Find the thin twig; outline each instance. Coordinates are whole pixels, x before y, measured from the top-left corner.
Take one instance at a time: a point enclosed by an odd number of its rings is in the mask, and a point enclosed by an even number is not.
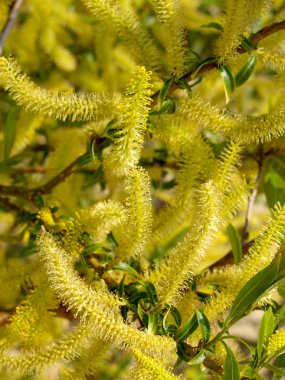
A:
[[[242,235],[241,240],[242,245],[245,245],[247,243],[249,235],[249,227],[250,219],[252,212],[253,206],[257,193],[261,178],[262,173],[263,159],[263,154],[262,147],[260,147],[260,153],[259,158],[257,161],[258,166],[258,170],[256,178],[254,187],[251,191],[248,200],[247,210],[246,213],[245,222]]]
[[[20,8],[22,4],[23,0],[15,0],[12,7],[7,21],[0,35],[0,55],[2,55],[3,49],[4,44],[10,33],[17,18]]]
[[[22,187],[12,186],[6,186],[4,185],[0,186],[0,194],[8,196],[14,196],[26,199],[31,200],[36,197],[38,193],[45,194],[50,193],[53,189],[55,187],[59,184],[65,181],[66,178],[73,174],[73,168],[78,164],[79,160],[83,158],[86,154],[86,153],[77,158],[72,162],[63,170],[46,183],[43,185],[31,189]]]
[[[261,30],[253,34],[249,39],[254,45],[255,45],[262,40],[271,35],[281,30],[285,30],[285,20],[274,23],[261,29]],[[218,67],[218,62],[212,62],[203,66],[199,71],[199,76],[209,71]],[[196,69],[186,74],[181,78],[189,82],[193,80]],[[179,88],[178,84],[173,81],[168,91],[168,95],[171,95],[175,90]],[[246,51],[242,45],[239,45],[236,50],[240,54],[246,53]],[[160,91],[158,91],[152,95],[153,105],[157,99]]]

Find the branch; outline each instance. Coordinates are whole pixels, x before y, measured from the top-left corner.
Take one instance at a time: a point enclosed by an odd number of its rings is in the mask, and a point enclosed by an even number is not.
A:
[[[7,21],[1,33],[0,38],[0,55],[2,55],[3,49],[4,44],[9,35],[12,28],[17,18],[20,8],[22,4],[23,0],[15,0],[15,1],[12,7]]]
[[[36,197],[37,193],[45,194],[50,193],[53,189],[55,187],[59,184],[65,181],[65,179],[73,173],[73,169],[84,156],[86,156],[86,152],[83,155],[78,157],[72,162],[62,171],[55,176],[45,184],[32,189],[28,189],[24,187],[8,186],[4,185],[0,186],[0,194],[10,196],[14,196],[26,199],[31,200]]]
[[[273,23],[272,25],[265,27],[259,31],[254,34],[248,39],[255,45],[262,40],[275,33],[281,30],[285,30],[285,19],[284,21]],[[203,66],[199,71],[199,76],[209,71],[218,67],[218,62],[212,62]],[[189,82],[193,80],[196,69],[195,69],[190,72],[186,74],[181,78]],[[171,95],[176,89],[180,88],[179,85],[174,82],[173,81],[168,91],[168,94]],[[240,54],[246,53],[246,51],[242,45],[239,45],[236,50]],[[158,91],[152,95],[153,102],[157,99],[160,91]]]

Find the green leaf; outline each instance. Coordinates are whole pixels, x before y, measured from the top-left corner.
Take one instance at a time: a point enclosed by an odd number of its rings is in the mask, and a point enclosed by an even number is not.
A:
[[[145,311],[144,311],[140,305],[138,305],[137,311],[138,315],[144,326],[145,327],[147,328],[149,323],[148,316]]]
[[[275,317],[276,318],[275,321],[275,328],[282,322],[285,320],[285,305],[282,305],[278,311]]]
[[[187,91],[189,96],[191,97],[192,93],[192,89],[187,80],[183,78],[179,79],[178,78],[177,82],[181,88],[186,90]]]
[[[189,365],[196,365],[201,363],[205,360],[206,356],[205,350],[204,352],[203,350],[201,351],[193,358],[188,361]]]
[[[266,174],[264,184],[264,189],[267,201],[268,204],[270,208],[273,208],[278,202],[283,206],[285,203],[285,182],[281,176],[278,172],[272,169]]]
[[[41,194],[42,193],[37,193],[36,198],[36,202],[39,209],[43,208],[45,206],[43,198]]]
[[[195,77],[201,69],[205,66],[210,64],[215,63],[217,62],[217,58],[215,57],[208,57],[208,58],[204,60],[200,63],[199,64],[192,76],[192,78],[196,78]]]
[[[117,288],[117,289],[119,296],[119,297],[123,297],[125,293],[124,286],[125,275],[120,282]]]
[[[241,262],[242,258],[242,248],[240,238],[235,227],[231,224],[229,224],[227,228],[227,233],[228,233],[232,249],[234,259],[234,263],[237,264]]]
[[[173,80],[174,79],[170,78],[165,81],[160,91],[158,99],[158,109],[160,110],[166,98],[168,92],[172,84]]]
[[[119,270],[128,272],[131,275],[135,277],[140,277],[139,273],[133,268],[129,265],[123,262],[122,262],[110,269],[113,270]]]
[[[131,304],[135,304],[139,302],[141,299],[145,299],[147,297],[147,293],[142,291],[138,291],[134,293],[130,296],[129,301]]]
[[[223,29],[222,25],[216,22],[210,22],[210,23],[203,25],[200,27],[207,28],[213,28],[219,31],[223,31]]]
[[[167,334],[172,336],[176,334],[177,330],[177,326],[176,326],[173,324],[166,324],[163,328],[166,334]]]
[[[252,50],[256,49],[256,45],[251,42],[250,40],[245,37],[243,37],[241,43],[242,47],[248,52],[251,53],[252,51]]]
[[[206,316],[201,310],[197,310],[196,313],[198,322],[202,335],[203,342],[206,343],[209,341],[210,337],[211,330],[210,328],[210,324],[207,317]]]
[[[260,326],[258,334],[257,347],[257,352],[258,362],[259,362],[261,358],[263,353],[264,347],[269,336],[273,333],[274,329],[274,315],[270,306],[264,313]]]
[[[187,350],[187,345],[183,342],[178,342],[177,345],[177,354],[180,358],[186,362],[187,362],[192,359],[191,358],[188,353]]]
[[[4,127],[4,160],[8,159],[9,156],[13,146],[16,134],[17,124],[16,120],[17,116],[17,109],[13,109],[8,113]]]
[[[199,325],[196,313],[192,315],[183,327],[184,328],[179,329],[175,337],[175,340],[178,341],[184,341],[197,329]]]
[[[276,278],[279,270],[279,259],[278,261],[274,261],[269,265],[250,279],[241,289],[233,303],[232,307],[228,316],[224,324],[227,328],[235,321],[239,319],[247,312],[251,305],[255,303],[268,289],[272,284]]]
[[[177,308],[172,306],[170,310],[173,317],[177,326],[179,327],[181,325],[181,321],[182,321],[181,315]]]
[[[147,296],[150,302],[153,306],[157,303],[157,299],[158,300],[156,291],[155,287],[152,282],[148,281],[145,281],[144,284]]]
[[[234,92],[235,88],[235,78],[229,66],[225,64],[221,64],[218,68],[219,72],[220,71],[223,82],[226,98],[226,103],[228,103],[230,99],[230,95]]]
[[[285,353],[284,353],[280,355],[279,355],[276,360],[275,365],[278,369],[285,371]],[[282,375],[275,373],[273,377],[273,380],[281,380],[282,376]]]
[[[266,362],[265,368],[269,369],[272,372],[278,376],[277,378],[279,379],[283,378],[284,379],[285,374],[285,370],[283,369],[281,369],[271,364],[267,363]],[[275,379],[275,378],[276,377],[272,378]],[[280,356],[282,356],[281,354]]]
[[[156,312],[152,311],[150,311],[148,315],[148,332],[154,334],[156,333],[157,328],[158,314]]]
[[[236,75],[235,78],[235,83],[237,87],[242,85],[249,79],[253,72],[256,66],[257,62],[256,57],[253,55],[251,55],[244,66],[242,67]]]
[[[228,346],[227,344],[226,344],[222,341],[226,349],[227,353],[226,360],[224,366],[224,379],[227,380],[240,380],[240,375],[238,363],[232,351]]]

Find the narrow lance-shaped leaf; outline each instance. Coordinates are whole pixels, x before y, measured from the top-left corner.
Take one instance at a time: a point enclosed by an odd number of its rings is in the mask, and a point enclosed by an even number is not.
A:
[[[193,358],[189,361],[189,364],[192,365],[196,365],[201,363],[205,360],[206,356],[206,354],[203,350],[201,351]]]
[[[177,341],[183,341],[187,339],[198,327],[199,326],[197,316],[196,314],[193,314],[186,323],[182,329],[179,329],[178,333],[176,334],[175,339]]]
[[[166,97],[171,85],[172,85],[173,79],[171,78],[165,81],[160,91],[159,96],[158,108],[160,109],[162,106],[166,98]]]
[[[171,307],[171,310],[170,310],[173,317],[177,326],[180,326],[182,321],[181,315],[177,308],[175,307]]]
[[[279,259],[278,261],[274,261],[264,269],[251,278],[242,288],[238,294],[233,304],[230,312],[225,322],[225,326],[229,327],[233,321],[235,321],[245,314],[249,307],[260,298],[263,293],[269,288],[276,278],[279,270]]]
[[[206,343],[209,341],[211,332],[210,325],[209,321],[206,316],[201,310],[197,310],[196,313],[198,322],[202,335],[203,342]]]
[[[231,224],[229,224],[227,228],[227,232],[229,237],[232,249],[234,259],[234,263],[237,264],[241,262],[242,258],[242,248],[240,238],[235,227]]]
[[[273,333],[274,329],[274,316],[271,307],[265,311],[265,312],[263,316],[259,330],[257,344],[257,352],[258,360],[260,360],[264,349],[264,346],[269,336]]]
[[[285,370],[285,353],[283,354],[278,356],[276,360],[275,366],[280,369]],[[282,374],[280,377],[280,375],[275,373],[273,377],[273,380],[281,380]]]
[[[222,341],[226,349],[227,353],[227,355],[224,367],[225,372],[224,375],[224,379],[227,380],[240,380],[240,376],[238,363],[232,351],[227,344],[226,344]]]
[[[246,82],[249,79],[253,72],[256,66],[257,62],[256,57],[253,55],[252,54],[246,63],[235,76],[235,80],[236,86],[240,86]]]
[[[144,327],[148,327],[149,323],[148,316],[139,304],[138,305],[138,310],[137,308],[138,315],[142,322],[144,326]]]
[[[148,315],[148,329],[149,333],[155,334],[155,333],[157,329],[158,314],[156,312],[152,311],[150,311]]]
[[[147,295],[148,298],[151,304],[154,305],[157,303],[157,297],[156,290],[152,282],[148,281],[147,280],[144,284]]]
[[[226,103],[228,103],[230,99],[230,95],[234,92],[235,88],[235,78],[229,66],[225,64],[223,64],[218,67],[218,68],[221,74],[221,75],[223,82],[226,98]]]
[[[121,262],[122,263],[119,263],[111,269],[114,270],[119,270],[128,272],[130,274],[135,277],[140,277],[139,273],[133,268],[129,265],[125,263]]]
[[[202,61],[198,66],[192,76],[194,79],[195,77],[202,68],[207,65],[216,63],[217,62],[217,58],[215,57],[208,57],[208,58]]]

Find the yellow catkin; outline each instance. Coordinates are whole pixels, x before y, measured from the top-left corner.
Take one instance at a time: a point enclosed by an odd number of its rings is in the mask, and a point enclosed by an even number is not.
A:
[[[127,217],[122,227],[122,236],[116,255],[116,261],[126,259],[132,257],[138,258],[143,254],[150,240],[152,225],[152,209],[150,189],[150,182],[149,177],[146,171],[139,167],[130,172],[126,180],[126,192],[128,195],[126,203],[126,209]]]
[[[282,330],[279,330],[275,333],[269,337],[268,342],[267,350],[270,355],[275,354],[280,350],[285,348],[285,329],[280,329]]]
[[[163,39],[167,55],[166,61],[170,75],[177,77],[181,77],[187,71],[187,59],[188,47],[186,38],[181,21],[181,17],[179,3],[177,0],[152,0],[154,5],[158,20],[162,26]]]
[[[209,180],[215,171],[215,161],[210,147],[200,136],[196,136],[193,140],[181,148],[181,153],[179,167],[176,178],[177,186],[176,184],[174,196],[166,207],[163,208],[154,221],[154,230],[152,238],[152,245],[160,245],[174,237],[181,230],[190,226],[194,212],[195,206],[195,191],[203,180]],[[211,173],[209,169],[211,167]]]
[[[174,304],[179,298],[179,291],[184,287],[184,283],[189,276],[193,273],[203,258],[217,231],[220,223],[219,213],[220,207],[220,198],[215,187],[211,181],[201,186],[197,196],[198,206],[194,216],[195,224],[186,235],[182,241],[170,252],[168,258],[158,264],[154,271],[150,275],[150,280],[154,282],[157,292],[162,304]]]
[[[156,69],[158,65],[158,52],[156,47],[147,33],[141,26],[135,15],[131,12],[119,5],[119,1],[95,0],[81,0],[94,15],[98,19],[113,33],[120,36],[128,46],[128,48],[135,57],[138,63],[143,65],[152,70]]]
[[[240,43],[242,34],[249,31],[251,28],[253,23],[258,20],[270,5],[272,1],[268,0],[226,0],[225,5],[225,15],[221,23],[223,28],[220,38],[218,38],[215,49],[215,54],[219,57],[221,62],[233,57],[237,54],[236,49]]]
[[[141,365],[143,369],[144,375],[142,378],[139,374],[140,370],[140,368],[137,372],[137,374],[134,378],[134,380],[144,380],[142,379],[151,380],[177,380],[181,378],[176,376],[170,372],[171,368],[168,370],[164,368],[159,360],[149,357],[138,350],[137,349],[132,351],[135,358],[139,365]]]
[[[126,220],[127,216],[127,212],[125,207],[121,203],[110,200],[107,201],[99,202],[87,209],[83,209],[79,211],[76,215],[75,228],[79,228],[80,232],[86,231],[92,236],[95,241],[101,241],[105,239],[107,234],[110,233],[112,228],[118,225],[122,225]]]
[[[258,116],[249,116],[238,114],[230,114],[211,105],[208,102],[201,99],[196,96],[183,102],[178,112],[181,116],[197,122],[200,127],[222,133],[222,134],[241,143],[247,144],[252,143],[263,143],[279,137],[283,135],[285,128],[285,110],[283,105],[278,106],[267,114]]]
[[[272,49],[262,48],[258,48],[255,52],[256,55],[259,63],[261,59],[261,61],[262,65],[269,68],[276,70],[278,72],[284,72],[285,68],[285,56],[284,54],[282,55],[278,52]]]
[[[254,244],[250,248],[248,254],[239,265],[234,265],[228,266],[224,269],[217,269],[214,273],[209,275],[209,278],[214,282],[221,283],[222,289],[209,303],[206,308],[206,315],[211,318],[215,318],[220,315],[226,312],[231,305],[235,297],[239,291],[246,282],[260,271],[270,264],[281,246],[284,238],[285,216],[285,207],[278,206],[274,211],[272,216],[267,222],[260,233],[255,240]]]
[[[106,159],[106,165],[120,175],[125,174],[131,169],[135,168],[140,158],[143,144],[149,110],[149,106],[151,101],[150,94],[151,96],[150,73],[143,67],[139,67],[137,73],[132,80],[127,89],[125,96],[117,110],[118,118],[118,126],[115,135],[115,139],[112,151]]]
[[[107,115],[110,117],[114,114],[115,100],[112,96],[101,95],[93,93],[88,94],[82,93],[75,94],[55,93],[39,87],[29,79],[26,75],[22,73],[18,65],[13,59],[0,57],[0,85],[8,91],[16,102],[27,110],[36,113],[38,113],[63,120],[69,119],[73,121],[84,120],[94,120]]]
[[[77,326],[74,330],[63,335],[62,338],[55,342],[44,346],[39,350],[31,350],[19,355],[10,355],[7,353],[1,353],[0,360],[0,368],[5,370],[19,372],[26,375],[30,375],[36,372],[41,372],[46,368],[54,364],[60,360],[69,361],[76,357],[85,349],[90,346],[91,342],[94,337],[90,332],[90,325],[82,323]]]
[[[112,342],[115,347],[124,349],[141,348],[143,352],[153,357],[168,358],[172,355],[175,349],[175,343],[172,338],[164,336],[158,336],[138,330],[124,323],[121,317],[119,307],[122,303],[110,293],[101,289],[95,290],[88,285],[78,276],[74,270],[70,259],[64,250],[60,248],[59,244],[51,234],[46,232],[42,232],[37,239],[38,253],[45,266],[51,286],[63,304],[73,311],[74,314],[79,316],[81,320],[89,322],[89,328],[94,333],[97,338]]]
[[[82,354],[74,360],[66,367],[61,371],[62,377],[67,380],[85,380],[87,376],[99,376],[100,372],[104,369],[104,366],[107,360],[111,360],[112,356],[110,348],[110,344],[105,342],[101,340],[95,339],[90,346],[82,352]]]
[[[206,253],[219,231],[227,225],[233,216],[245,202],[245,187],[243,183],[237,185],[234,179],[239,161],[239,156],[241,148],[238,144],[232,144],[224,152],[216,170],[215,180],[209,181],[202,185],[196,194],[197,206],[193,219],[193,224],[183,240],[169,253],[169,257],[158,265],[150,275],[150,279],[156,284],[158,294],[160,299],[163,304],[171,304],[176,303],[179,298],[179,292],[184,286],[186,280],[198,269],[202,259],[205,257]],[[224,191],[224,184],[230,184],[231,180],[234,191],[228,193]]]

